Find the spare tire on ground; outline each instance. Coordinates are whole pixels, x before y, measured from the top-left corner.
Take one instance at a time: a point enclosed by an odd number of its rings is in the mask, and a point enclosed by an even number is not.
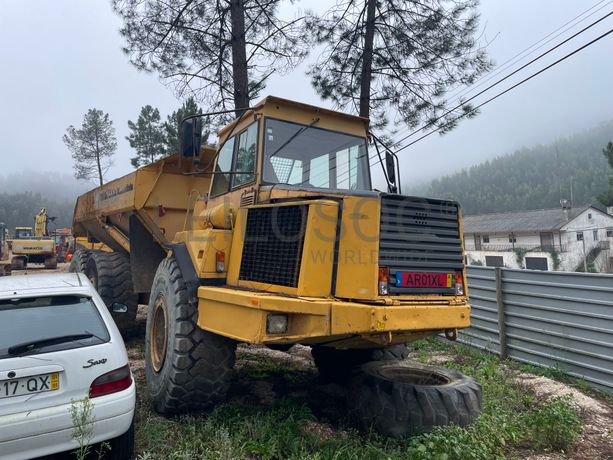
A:
[[[481,386],[474,380],[455,370],[409,362],[404,363],[379,361],[364,364],[352,376],[349,382],[348,394],[351,415],[361,429],[371,429],[388,436],[403,436],[421,432],[427,432],[438,426],[454,424],[463,428],[473,422],[481,413]]]
[[[316,366],[320,374],[321,379],[326,382],[344,382],[349,378],[353,369],[358,366],[370,361],[399,361],[407,358],[410,350],[406,344],[396,344],[384,348],[366,349],[340,349],[324,346],[313,346],[311,353]]]
[[[128,336],[134,332],[136,325],[136,317],[138,305],[138,296],[133,292],[133,288],[129,257],[123,253],[113,252],[92,251],[82,272],[89,278],[98,293],[109,309],[118,328],[124,337]],[[127,306],[127,311],[122,313],[112,313],[113,302]]]

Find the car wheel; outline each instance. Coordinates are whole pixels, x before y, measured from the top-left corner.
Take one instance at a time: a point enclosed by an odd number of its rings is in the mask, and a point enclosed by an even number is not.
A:
[[[132,281],[129,259],[126,255],[116,252],[109,253],[100,251],[95,251],[90,254],[83,272],[89,279],[109,310],[115,302],[128,306],[127,312],[121,313],[112,313],[115,322],[122,335],[129,336],[134,329],[138,305],[138,296],[133,292]]]
[[[218,402],[224,400],[232,377],[235,358],[236,342],[227,338],[200,329],[197,325],[198,311],[197,304],[188,302],[188,292],[177,262],[172,256],[163,260],[156,271],[148,307],[145,350],[147,383],[152,397],[154,410],[161,413],[179,413],[207,409]]]
[[[322,346],[314,346],[312,349],[312,357],[323,381],[330,382],[343,382],[347,380],[351,374],[352,369],[360,365],[370,361],[397,361],[406,359],[409,354],[409,349],[406,344],[396,344],[384,348],[370,349],[338,349]]]
[[[352,417],[362,429],[374,429],[380,433],[390,436],[400,436],[429,431],[436,426],[453,424],[462,427],[467,426],[477,418],[481,411],[481,386],[471,378],[451,369],[424,365],[412,362],[404,364],[383,361],[366,363],[352,376],[348,391],[348,396],[352,409]]]
[[[109,441],[110,451],[109,450],[103,458],[110,460],[129,460],[132,458],[134,450],[134,421],[126,433]]]
[[[69,268],[69,272],[76,272],[83,273],[86,265],[91,255],[92,251],[87,250],[83,249],[77,249],[73,254],[70,263]]]

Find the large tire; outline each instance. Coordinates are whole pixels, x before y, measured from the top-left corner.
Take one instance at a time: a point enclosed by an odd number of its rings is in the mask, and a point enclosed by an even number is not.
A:
[[[473,422],[481,413],[481,386],[472,379],[454,370],[438,367],[424,365],[412,362],[403,364],[391,362],[371,362],[363,365],[352,377],[349,387],[348,396],[352,409],[352,417],[362,429],[373,429],[387,436],[402,436],[429,431],[436,426],[452,424],[463,427]]]
[[[312,357],[323,381],[328,382],[344,382],[349,378],[353,369],[358,366],[370,361],[400,361],[406,359],[409,354],[409,349],[406,344],[398,344],[383,348],[373,349],[338,349],[322,346],[316,346],[312,347]]]
[[[121,313],[112,313],[114,321],[122,334],[128,337],[134,330],[138,304],[138,297],[133,290],[129,259],[126,255],[116,252],[112,253],[93,251],[84,267],[83,272],[89,279],[109,309],[116,303],[125,304],[128,308],[127,312]]]
[[[197,325],[198,311],[197,304],[190,303],[187,289],[178,265],[173,256],[163,260],[159,265],[154,279],[148,308],[145,351],[146,361],[146,378],[155,411],[162,413],[181,413],[208,409],[225,398],[234,373],[233,369],[235,358],[236,342],[227,338],[200,329]]]
[[[77,249],[73,254],[70,263],[69,268],[69,272],[76,272],[83,273],[86,265],[92,253],[92,251],[84,249]]]

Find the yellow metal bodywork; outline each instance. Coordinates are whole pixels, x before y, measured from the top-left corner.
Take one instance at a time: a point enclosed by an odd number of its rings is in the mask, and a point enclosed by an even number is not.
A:
[[[228,285],[243,288],[301,296],[325,296],[330,295],[332,272],[332,266],[338,209],[339,203],[329,200],[311,200],[250,207],[271,207],[304,205],[309,207],[308,213],[309,217],[306,229],[300,269],[301,274],[296,288],[242,280],[238,279],[243,248],[247,210],[243,208],[239,210],[233,237],[233,246],[234,250],[230,259],[227,281]]]
[[[393,305],[385,306],[323,298],[289,297],[271,293],[252,291],[240,291],[232,288],[203,286],[198,289],[199,305],[198,325],[203,329],[248,343],[265,344],[297,342],[311,344],[332,342],[337,346],[372,347],[410,341],[448,329],[463,328],[470,326],[470,308],[465,302],[459,305],[422,303],[396,300]],[[288,330],[286,334],[271,335],[266,332],[267,315],[272,313],[284,313],[288,315]]]
[[[232,233],[230,230],[208,228],[210,229],[182,232],[178,233],[175,237],[174,243],[185,243],[189,254],[199,279],[225,279],[227,275],[225,270],[218,272],[216,268],[216,256],[217,252],[223,252],[226,261],[231,257]]]
[[[97,250],[97,251],[112,252],[112,249],[103,243],[99,242],[96,243],[88,241],[87,237],[77,237],[75,240],[75,244],[77,249]]]

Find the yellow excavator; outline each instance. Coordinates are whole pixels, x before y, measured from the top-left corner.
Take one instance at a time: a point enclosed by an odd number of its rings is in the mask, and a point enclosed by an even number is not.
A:
[[[14,269],[25,269],[29,263],[36,263],[43,264],[46,269],[53,269],[57,268],[57,260],[55,248],[55,240],[49,236],[48,227],[48,222],[55,219],[47,215],[46,208],[42,208],[35,218],[35,222],[34,233],[31,227],[16,227],[15,232],[15,236],[12,242],[12,255],[11,264]]]

